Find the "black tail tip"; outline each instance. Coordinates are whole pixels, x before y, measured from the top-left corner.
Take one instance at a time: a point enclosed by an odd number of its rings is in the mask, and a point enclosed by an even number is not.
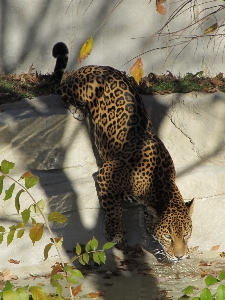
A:
[[[57,58],[58,55],[68,55],[69,51],[68,48],[65,43],[61,42],[59,42],[55,44],[52,50],[52,54],[54,58]]]

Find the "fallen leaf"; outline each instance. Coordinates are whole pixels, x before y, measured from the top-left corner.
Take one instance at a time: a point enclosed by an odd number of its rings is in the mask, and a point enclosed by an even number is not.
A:
[[[209,271],[207,270],[205,270],[201,268],[200,269],[201,274],[200,275],[202,278],[208,275],[209,273]]]
[[[73,296],[76,296],[80,291],[81,293],[81,284],[79,285],[75,288],[72,288],[72,292]]]
[[[88,298],[92,298],[93,299],[98,298],[104,295],[105,292],[104,291],[101,291],[97,292],[93,292],[86,295]]]
[[[211,263],[209,263],[204,261],[200,261],[200,264],[198,265],[203,266],[211,266]]]
[[[8,261],[9,263],[18,264],[21,262],[13,259],[9,259]]]
[[[200,246],[196,246],[192,248],[191,251],[197,251],[199,247]]]
[[[143,64],[141,58],[139,57],[134,64],[130,70],[131,75],[132,75],[137,83],[138,85],[140,81],[144,74],[143,68]]]
[[[215,247],[214,245],[211,249],[211,251],[215,251],[219,249],[220,247],[220,245],[216,245]]]

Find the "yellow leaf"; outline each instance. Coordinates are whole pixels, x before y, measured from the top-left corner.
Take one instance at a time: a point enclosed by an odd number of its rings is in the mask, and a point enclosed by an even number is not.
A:
[[[33,299],[36,300],[45,300],[47,299],[45,291],[40,287],[38,286],[31,286],[30,289],[31,294]]]
[[[210,26],[210,27],[205,30],[203,34],[206,35],[204,34],[210,33],[214,31],[218,28],[218,23],[216,23]]]
[[[139,84],[140,81],[144,74],[143,68],[143,64],[141,58],[139,57],[136,61],[135,63],[130,70],[131,75],[134,77],[135,81]]]
[[[93,46],[93,39],[91,36],[84,44],[81,49],[80,52],[78,59],[79,64],[83,59],[84,59],[91,53]]]

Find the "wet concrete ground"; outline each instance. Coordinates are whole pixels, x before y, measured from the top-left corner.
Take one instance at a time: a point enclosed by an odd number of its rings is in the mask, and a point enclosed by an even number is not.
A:
[[[78,266],[84,275],[84,279],[80,280],[81,286],[81,290],[75,297],[75,299],[85,299],[126,300],[130,299],[147,300],[160,300],[179,299],[182,295],[182,290],[190,285],[195,287],[194,295],[198,295],[205,286],[204,280],[207,275],[217,276],[221,271],[225,270],[225,258],[222,258],[219,251],[214,251],[202,252],[192,249],[191,252],[191,257],[176,264],[168,265],[159,263],[153,255],[137,247],[132,251],[125,255],[121,251],[114,248],[112,252],[107,254],[106,264],[99,267],[92,263],[87,266]],[[32,268],[12,268],[9,275],[15,279],[18,275],[20,280],[10,280],[16,286],[37,285],[42,287],[47,291],[55,291],[50,285],[50,277],[49,266],[55,262],[55,259],[50,259],[47,264],[43,263],[42,273],[40,273],[40,267],[35,266]],[[64,295],[69,297],[69,291],[65,286]],[[213,286],[214,291],[218,285]],[[20,273],[24,276],[22,279]]]

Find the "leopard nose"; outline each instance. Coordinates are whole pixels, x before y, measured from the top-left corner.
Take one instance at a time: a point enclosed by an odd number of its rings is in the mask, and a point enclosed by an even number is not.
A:
[[[177,260],[179,261],[183,259],[183,255],[181,256],[176,256]]]

